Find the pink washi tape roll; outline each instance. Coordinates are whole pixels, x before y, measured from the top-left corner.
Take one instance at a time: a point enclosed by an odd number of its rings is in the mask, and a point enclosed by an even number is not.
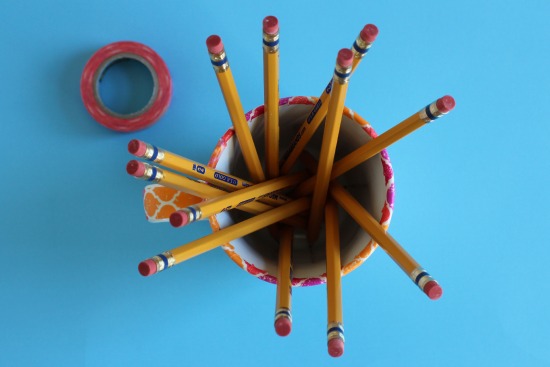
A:
[[[147,127],[153,124],[164,114],[170,103],[172,92],[172,81],[167,66],[157,53],[147,46],[136,42],[124,41],[109,44],[98,50],[85,65],[80,84],[81,94],[85,107],[94,119],[105,127],[122,132],[136,131]],[[138,111],[128,114],[120,114],[106,107],[99,94],[99,83],[107,68],[114,63],[126,59],[133,59],[145,65],[151,73],[154,87],[152,95],[145,107]]]

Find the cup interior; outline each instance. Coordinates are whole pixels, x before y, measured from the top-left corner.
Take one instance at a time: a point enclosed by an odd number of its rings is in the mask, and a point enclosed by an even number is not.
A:
[[[378,221],[383,220],[385,226],[389,225],[393,200],[393,176],[387,154],[382,152],[344,174],[338,180],[368,211]],[[276,282],[278,258],[278,243],[267,228],[232,241],[223,248],[237,264],[250,273],[268,282]],[[317,241],[311,247],[306,239],[306,231],[302,229],[295,229],[293,247],[293,286],[320,284],[326,281],[325,231],[323,226]],[[341,263],[345,274],[364,262],[377,245],[372,240],[343,209],[339,208],[341,255]],[[280,124],[280,157],[282,158],[298,130],[313,108],[317,98],[303,97],[293,97],[281,100],[279,112]],[[346,108],[341,124],[335,156],[336,161],[364,144],[375,136],[370,125],[355,113]],[[237,140],[230,130],[217,146],[210,163],[218,170],[230,173],[244,179],[251,180]],[[265,152],[264,122],[263,105],[247,114],[252,135],[261,161],[264,162]],[[221,213],[211,218],[212,229],[223,228],[251,217],[248,213],[236,210]],[[315,158],[319,157],[324,126],[322,122],[305,149]],[[305,170],[299,160],[293,170]],[[390,209],[390,215],[382,215]]]

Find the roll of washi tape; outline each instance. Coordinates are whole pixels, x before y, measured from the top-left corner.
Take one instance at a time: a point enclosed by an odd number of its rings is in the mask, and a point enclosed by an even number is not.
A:
[[[170,103],[172,92],[172,81],[167,66],[157,53],[146,45],[130,41],[123,41],[109,44],[98,50],[85,65],[80,84],[81,94],[85,107],[94,119],[105,127],[122,132],[130,132],[145,128],[153,124],[164,114]],[[102,102],[99,90],[99,83],[106,70],[114,63],[126,59],[133,59],[147,67],[151,74],[154,86],[151,98],[145,106],[138,111],[128,114],[121,114],[111,110]]]

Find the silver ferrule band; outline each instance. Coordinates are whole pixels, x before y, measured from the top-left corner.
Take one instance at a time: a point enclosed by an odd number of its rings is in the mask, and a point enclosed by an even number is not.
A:
[[[224,49],[223,51],[217,54],[209,54],[210,56],[211,62],[214,69],[217,73],[225,72],[229,67],[229,65],[225,51]]]
[[[418,112],[420,118],[426,123],[428,123],[446,114],[447,113],[442,113],[437,107],[437,102],[433,102]]]
[[[334,71],[334,80],[340,84],[344,84],[348,83],[351,75],[352,67],[348,67],[344,68],[337,63],[336,64]]]
[[[372,45],[372,43],[366,42],[362,39],[360,35],[356,38],[356,39],[354,44],[351,49],[354,54],[354,58],[356,58],[360,59],[364,57]]]
[[[146,163],[144,163],[144,164],[146,168],[144,174],[140,178],[144,180],[153,182],[157,183],[161,181],[164,177],[164,174],[162,170],[156,167]]]
[[[193,205],[182,209],[181,211],[185,212],[188,216],[189,222],[193,222],[201,219],[202,217],[202,211],[197,207]]]
[[[175,260],[171,252],[170,251],[166,251],[161,254],[154,256],[150,259],[155,262],[157,268],[157,272],[159,272],[171,267],[175,264]]]
[[[279,319],[282,318],[286,318],[291,322],[292,322],[292,318],[291,314],[290,309],[289,309],[285,307],[282,307],[277,309],[274,320],[275,322]]]
[[[424,269],[420,267],[416,269],[411,273],[410,277],[415,284],[422,290],[423,290],[426,284],[431,281],[435,281],[435,279]]]
[[[150,144],[146,143],[146,150],[142,157],[142,158],[158,163],[162,162],[164,160],[165,154],[164,150],[158,148]]]
[[[275,34],[268,34],[264,32],[263,35],[263,48],[266,52],[270,53],[274,53],[278,51],[279,49],[279,31]]]
[[[344,331],[343,324],[338,322],[332,322],[327,325],[327,340],[329,341],[333,339],[340,339],[345,342]]]

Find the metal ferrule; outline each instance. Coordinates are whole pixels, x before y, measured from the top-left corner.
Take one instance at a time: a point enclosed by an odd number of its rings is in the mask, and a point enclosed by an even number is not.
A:
[[[446,114],[439,111],[435,101],[427,106],[423,109],[419,111],[419,115],[422,120],[426,123],[428,123]]]
[[[329,341],[333,339],[340,339],[345,342],[344,331],[343,324],[338,322],[332,322],[328,324],[327,329],[327,340]]]
[[[426,284],[431,281],[435,281],[435,279],[427,272],[422,268],[417,268],[412,272],[410,276],[414,283],[422,290],[423,290]]]
[[[158,163],[163,161],[164,160],[165,152],[161,149],[160,149],[153,145],[146,143],[146,150],[142,158],[146,159],[150,161]]]
[[[175,263],[175,259],[172,254],[171,252],[167,251],[155,256],[154,256],[150,259],[155,262],[157,268],[157,272],[163,271],[164,270],[174,265]]]
[[[350,49],[354,52],[354,57],[359,59],[364,57],[369,50],[372,45],[372,43],[365,42],[359,35]]]
[[[286,318],[291,322],[292,322],[292,318],[291,314],[290,309],[283,307],[276,309],[275,317],[274,321],[276,322],[278,319],[282,318]]]
[[[147,167],[144,173],[140,178],[141,179],[157,183],[161,181],[164,177],[164,173],[163,173],[162,169],[156,167],[152,165],[145,163],[143,164]]]
[[[344,68],[337,63],[334,72],[334,80],[341,84],[345,84],[348,83],[351,75],[352,68],[351,66],[346,68]]]
[[[184,212],[188,215],[189,222],[193,222],[201,219],[202,217],[202,213],[200,209],[193,205],[182,209],[180,210]]]
[[[279,49],[279,32],[273,35],[272,34],[268,34],[264,32],[263,35],[263,49],[268,53],[274,53],[278,51]]]
[[[217,54],[209,54],[210,56],[211,62],[214,69],[217,73],[225,72],[229,67],[229,65],[225,50],[223,50],[223,51]]]

